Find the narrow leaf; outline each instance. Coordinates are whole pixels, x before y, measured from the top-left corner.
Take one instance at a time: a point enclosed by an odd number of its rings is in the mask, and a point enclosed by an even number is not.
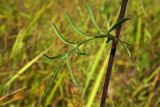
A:
[[[97,30],[101,33],[103,33],[103,32],[96,23],[96,22],[93,16],[92,11],[89,5],[90,4],[85,5],[87,6],[88,11],[91,18],[91,20]]]
[[[72,70],[71,65],[69,58],[67,58],[67,65],[69,72],[69,73],[71,77],[71,79],[74,85],[76,86],[80,86],[80,85],[75,75]]]
[[[62,65],[62,63],[60,63],[55,69],[53,73],[50,78],[50,80],[49,80],[43,95],[41,99],[41,105],[45,106],[45,104],[46,100],[53,88],[54,83],[55,79],[57,76],[58,72],[59,72]]]
[[[81,41],[78,43],[79,46],[92,40],[96,38],[95,37],[91,37],[91,38]]]
[[[113,39],[114,39],[121,43],[123,47],[124,47],[130,58],[131,58],[131,53],[128,47],[126,47],[131,45],[121,40],[115,36],[114,36],[110,34],[109,35],[113,41]]]
[[[119,41],[125,49],[131,59],[131,53],[125,42],[124,42],[119,39]]]
[[[108,37],[106,43],[109,43],[111,39],[112,38]]]
[[[82,35],[87,38],[90,37],[90,36],[79,30],[75,25],[75,24],[67,12],[64,13],[65,17],[75,32],[76,32],[81,35]]]
[[[111,34],[109,33],[118,27],[122,25],[122,23],[127,22],[125,21],[129,20],[129,18],[125,18],[121,20],[115,24],[111,27],[107,34]]]
[[[89,54],[81,51],[77,45],[76,49],[76,53],[80,55],[89,55]]]
[[[126,42],[121,40],[115,36],[111,35],[113,34],[108,34],[112,41],[114,39],[120,42],[122,42],[126,45],[129,46],[131,45]]]
[[[64,58],[66,54],[62,54],[55,56],[51,57],[46,55],[45,53],[43,56],[46,60],[47,60],[51,62],[56,60],[57,59]]]
[[[59,37],[62,42],[68,45],[75,45],[76,43],[71,42],[65,39],[58,30],[56,26],[55,27],[54,23],[52,23],[52,27],[57,36]]]

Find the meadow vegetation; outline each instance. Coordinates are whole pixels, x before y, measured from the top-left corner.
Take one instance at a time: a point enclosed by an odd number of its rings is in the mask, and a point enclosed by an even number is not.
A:
[[[0,0],[0,106],[15,107],[40,107],[40,102],[48,81],[50,81],[50,77],[57,65],[61,62],[58,60],[51,62],[45,59],[42,55],[54,56],[65,52],[71,48],[64,44],[56,35],[52,28],[52,21],[56,25],[59,31],[64,35],[66,39],[76,42],[84,39],[84,37],[74,32],[66,19],[65,20],[64,12],[68,12],[74,21],[77,27],[88,34],[98,34],[97,30],[92,23],[91,18],[86,7],[86,3],[89,3],[92,9],[93,15],[98,26],[105,32],[117,21],[121,2],[116,0],[47,0]],[[113,107],[160,107],[160,36],[160,7],[157,5],[160,4],[160,0],[129,0],[126,15],[130,20],[124,23],[121,34],[120,39],[130,44],[131,45],[130,49],[132,57],[130,60],[123,46],[119,44],[112,72],[111,80],[107,102],[107,105]],[[111,43],[106,44],[106,39],[95,39],[79,48],[90,54],[86,56],[74,54],[70,57],[72,69],[76,76],[81,86],[77,87],[73,84],[66,65],[62,66],[53,83],[54,85],[52,90],[46,101],[46,105],[49,105],[53,107],[99,107],[108,59]],[[108,13],[109,15],[109,21],[108,18]]]

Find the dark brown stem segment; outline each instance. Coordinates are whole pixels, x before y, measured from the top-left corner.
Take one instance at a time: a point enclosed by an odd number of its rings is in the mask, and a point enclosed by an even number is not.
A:
[[[115,40],[113,40],[112,43],[112,45],[109,59],[107,71],[105,78],[105,83],[104,84],[102,96],[101,101],[100,107],[105,107],[105,103],[107,96],[109,84],[111,75],[111,72],[114,60],[117,47],[118,42]],[[122,1],[121,10],[119,16],[118,21],[122,20],[124,17],[128,1],[129,0],[124,0]],[[115,33],[117,37],[118,38],[119,38],[121,30],[122,25],[118,27],[117,27],[115,31]]]

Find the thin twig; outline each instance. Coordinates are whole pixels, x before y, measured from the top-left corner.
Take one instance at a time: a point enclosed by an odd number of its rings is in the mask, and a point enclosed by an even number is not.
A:
[[[105,83],[104,84],[102,96],[101,101],[100,107],[105,107],[105,103],[107,96],[109,84],[111,75],[111,72],[114,60],[117,47],[118,42],[115,40],[113,40],[112,43],[112,45],[109,59],[107,71],[105,78]],[[124,16],[126,9],[128,1],[129,0],[124,0],[122,1],[121,10],[119,16],[118,21],[122,20],[124,17]],[[122,25],[118,27],[117,27],[115,31],[117,39],[118,38],[119,38],[121,30]]]

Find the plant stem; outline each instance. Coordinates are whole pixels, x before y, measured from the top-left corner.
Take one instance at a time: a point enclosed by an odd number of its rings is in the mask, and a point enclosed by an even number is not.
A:
[[[113,40],[112,43],[112,45],[109,59],[108,66],[106,74],[105,79],[103,90],[101,101],[100,107],[105,107],[105,103],[107,96],[109,84],[111,75],[111,72],[114,60],[117,47],[118,42],[116,41],[118,40]],[[122,20],[124,17],[128,1],[129,0],[124,0],[122,1],[121,10],[119,16],[118,21]],[[118,27],[117,27],[115,31],[116,37],[119,38],[121,30],[122,25]]]

